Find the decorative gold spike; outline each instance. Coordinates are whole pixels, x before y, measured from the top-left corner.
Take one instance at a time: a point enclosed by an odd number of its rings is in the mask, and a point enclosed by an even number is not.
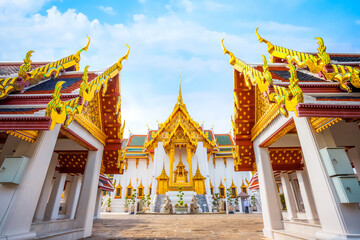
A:
[[[78,114],[82,112],[83,107],[86,102],[90,102],[93,98],[96,92],[103,88],[103,96],[107,89],[107,83],[109,79],[115,77],[119,73],[122,68],[122,60],[127,59],[130,49],[131,48],[127,45],[128,49],[127,53],[122,57],[113,65],[109,68],[103,73],[95,78],[91,82],[87,82],[88,78],[87,74],[89,66],[85,66],[83,77],[83,81],[80,87],[79,97],[73,99],[65,102],[60,101],[60,93],[61,87],[64,82],[58,82],[56,85],[55,90],[53,94],[53,100],[51,100],[47,106],[46,115],[50,117],[52,121],[50,129],[53,129],[56,123],[64,123],[65,119],[67,119],[64,125],[67,127],[73,120],[76,114]],[[87,49],[85,45],[84,50]]]
[[[256,30],[256,34],[258,37],[260,43],[265,42],[268,46],[268,51],[271,56],[271,60],[274,57],[285,59],[290,63],[295,63],[297,67],[302,68],[307,67],[312,73],[321,74],[325,80],[332,81],[338,81],[340,88],[351,93],[352,89],[345,82],[350,82],[354,88],[360,88],[360,73],[359,69],[349,66],[331,64],[330,56],[326,52],[326,47],[322,38],[318,37],[314,38],[318,40],[318,54],[314,55],[292,50],[279,46],[273,45],[268,41],[262,38],[257,32],[258,28]],[[327,71],[330,66],[333,71]]]

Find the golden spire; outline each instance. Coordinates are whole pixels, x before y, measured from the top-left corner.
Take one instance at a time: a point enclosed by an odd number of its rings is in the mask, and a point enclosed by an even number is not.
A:
[[[179,72],[179,93],[177,103],[177,105],[184,105],[182,96],[181,87],[181,69]]]

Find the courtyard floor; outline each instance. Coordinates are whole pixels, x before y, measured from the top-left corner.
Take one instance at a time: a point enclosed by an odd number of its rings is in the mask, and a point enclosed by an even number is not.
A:
[[[117,213],[103,213],[100,220],[94,220],[93,233],[91,237],[86,238],[87,240],[104,239],[220,239],[232,239],[251,240],[268,239],[262,236],[263,223],[261,214],[208,214],[186,215],[151,215],[144,214],[132,215]]]

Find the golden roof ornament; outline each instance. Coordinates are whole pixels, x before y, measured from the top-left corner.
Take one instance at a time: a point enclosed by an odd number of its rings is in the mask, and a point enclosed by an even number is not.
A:
[[[176,105],[183,106],[185,107],[185,105],[183,101],[181,89],[181,70],[179,73],[179,92],[178,99]]]

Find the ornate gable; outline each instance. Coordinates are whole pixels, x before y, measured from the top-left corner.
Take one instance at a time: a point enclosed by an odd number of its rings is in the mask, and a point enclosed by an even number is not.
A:
[[[145,141],[145,149],[152,150],[157,147],[158,142],[162,140],[165,150],[172,143],[176,143],[181,145],[181,143],[186,143],[190,142],[193,147],[196,148],[198,142],[201,141],[203,142],[205,147],[209,149],[213,149],[216,145],[216,141],[210,141],[200,127],[198,123],[193,120],[190,116],[183,101],[181,91],[181,82],[180,80],[179,89],[179,94],[177,102],[174,107],[173,111],[169,117],[165,122],[160,124],[159,129],[152,137],[150,141]]]

